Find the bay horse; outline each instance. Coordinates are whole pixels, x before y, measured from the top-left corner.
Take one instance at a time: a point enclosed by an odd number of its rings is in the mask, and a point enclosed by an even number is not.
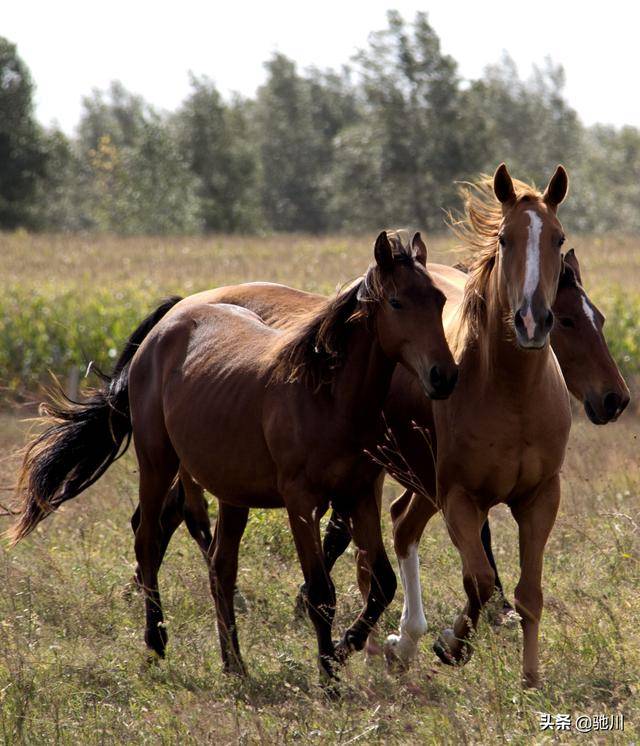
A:
[[[382,409],[397,362],[411,371],[427,396],[435,398],[450,396],[458,371],[443,333],[442,314],[445,298],[426,272],[426,247],[417,233],[408,247],[395,235],[380,234],[374,247],[375,260],[364,277],[282,331],[268,326],[255,313],[236,305],[203,303],[196,297],[162,307],[135,331],[116,367],[117,375],[87,403],[52,406],[47,429],[28,447],[20,481],[24,509],[12,536],[17,542],[53,510],[100,477],[132,433],[139,464],[140,521],[134,545],[145,594],[147,646],[163,657],[167,640],[157,579],[161,557],[161,515],[166,496],[178,476],[191,488],[209,490],[220,501],[214,540],[209,547],[211,591],[215,601],[224,670],[243,673],[233,605],[239,546],[250,508],[286,508],[308,592],[308,611],[316,631],[320,671],[325,680],[336,677],[336,666],[365,644],[368,633],[395,594],[396,580],[383,546],[375,487],[382,471],[367,455],[384,432]],[[336,594],[322,555],[319,524],[330,503],[347,520],[354,540],[367,557],[372,580],[366,606],[336,646],[331,636]]]

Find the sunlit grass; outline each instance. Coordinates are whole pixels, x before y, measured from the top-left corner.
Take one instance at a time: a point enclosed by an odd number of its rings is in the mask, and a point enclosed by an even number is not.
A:
[[[577,409],[563,480],[563,505],[547,550],[541,660],[545,683],[541,691],[527,692],[520,687],[521,636],[518,630],[493,631],[484,621],[478,631],[475,656],[462,671],[435,666],[429,644],[440,629],[450,624],[463,599],[459,558],[438,518],[433,519],[421,544],[424,599],[430,628],[414,667],[405,676],[390,676],[379,659],[369,666],[358,654],[343,675],[341,702],[329,703],[318,686],[314,634],[309,624],[294,622],[293,605],[301,575],[283,511],[253,512],[241,550],[239,584],[249,609],[239,617],[239,634],[250,677],[246,683],[223,677],[206,570],[199,552],[183,528],[176,533],[160,578],[170,638],[167,660],[150,665],[143,643],[142,599],[126,590],[133,570],[133,542],[128,519],[137,502],[136,462],[130,453],[83,497],[69,504],[14,550],[0,547],[0,733],[5,743],[385,743],[528,743],[542,741],[538,713],[625,714],[627,728],[617,741],[634,742],[640,715],[640,494],[637,417],[630,411],[616,425],[594,428]],[[24,390],[35,396],[34,386],[52,369],[62,376],[91,357],[108,369],[110,354],[157,301],[168,294],[250,279],[274,280],[325,293],[360,273],[369,260],[372,236],[132,239],[32,236],[0,235],[0,383],[12,389],[0,414],[0,503],[9,504],[26,426],[18,421],[33,411],[10,406],[15,391]],[[607,330],[618,358],[638,370],[638,239],[608,237],[583,237],[574,241],[589,292],[608,314]],[[507,508],[495,510],[494,535],[497,559],[509,594],[517,581],[517,534]],[[336,637],[357,613],[359,602],[352,555],[347,554],[337,565],[338,612]],[[439,237],[431,242],[432,258],[452,263],[451,240]],[[381,622],[384,634],[398,628],[401,591]],[[386,501],[399,489],[389,481],[386,488]],[[594,733],[580,742],[596,742]],[[385,514],[385,537],[391,534]]]

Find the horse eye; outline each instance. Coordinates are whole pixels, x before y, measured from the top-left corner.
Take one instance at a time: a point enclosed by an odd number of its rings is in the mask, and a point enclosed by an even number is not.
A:
[[[400,309],[402,308],[402,304],[400,302],[397,298],[390,298],[389,301],[390,305],[395,309]]]
[[[506,245],[506,241],[504,236],[503,235],[499,235],[498,240],[501,247],[504,248]]]
[[[560,320],[561,325],[566,328],[574,328],[575,326],[574,322],[571,318],[567,317],[561,317]]]
[[[564,244],[566,239],[565,236],[560,236],[558,244],[560,248],[563,244]]]

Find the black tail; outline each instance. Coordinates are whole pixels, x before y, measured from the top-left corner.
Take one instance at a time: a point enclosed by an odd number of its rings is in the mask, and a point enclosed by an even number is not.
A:
[[[167,299],[137,327],[126,343],[110,377],[102,375],[103,385],[92,393],[87,401],[80,403],[68,399],[59,387],[53,392],[51,401],[42,405],[42,419],[46,429],[27,446],[17,490],[23,502],[20,518],[9,534],[14,543],[25,537],[46,517],[63,503],[75,497],[99,479],[114,461],[126,452],[132,433],[128,395],[128,374],[130,364],[138,348],[150,331],[181,298],[176,296]]]

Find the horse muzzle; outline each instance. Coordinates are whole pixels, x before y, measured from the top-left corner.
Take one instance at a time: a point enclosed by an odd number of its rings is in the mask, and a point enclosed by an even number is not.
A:
[[[609,391],[603,395],[586,395],[583,403],[586,415],[593,424],[600,425],[604,425],[616,421],[629,404],[630,398],[628,393],[621,394],[613,391]]]
[[[439,400],[448,398],[451,394],[458,380],[458,369],[457,365],[452,365],[445,366],[433,365],[430,369],[427,377],[422,380],[423,386],[429,398],[433,400]]]
[[[514,327],[518,344],[521,348],[528,349],[541,349],[547,343],[554,321],[554,315],[550,308],[546,308],[536,311],[531,305],[527,304],[516,311],[514,315]]]

